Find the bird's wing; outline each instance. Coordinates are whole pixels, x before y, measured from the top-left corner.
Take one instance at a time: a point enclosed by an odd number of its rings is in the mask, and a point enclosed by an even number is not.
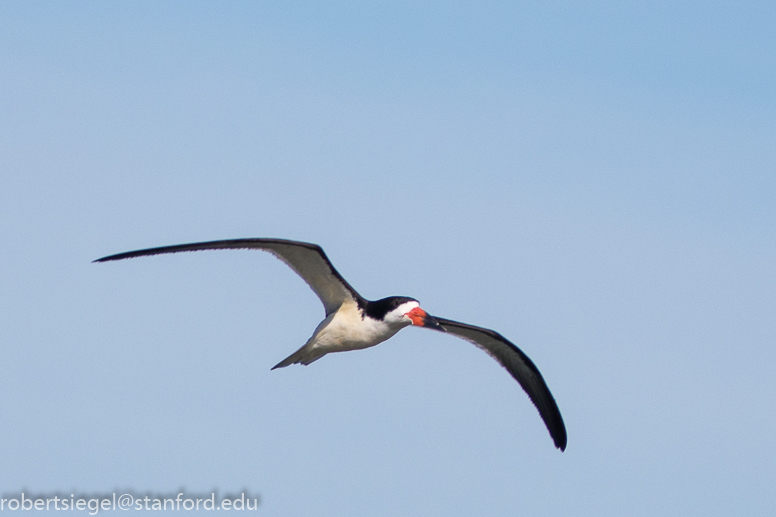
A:
[[[561,451],[565,450],[567,443],[567,436],[565,426],[561,414],[551,393],[539,371],[534,364],[519,348],[495,331],[441,318],[434,317],[447,332],[472,343],[486,352],[500,363],[513,376],[526,392],[531,400],[538,410],[555,444]]]
[[[249,238],[213,241],[151,248],[127,252],[104,257],[93,262],[102,262],[151,255],[202,250],[235,249],[256,249],[269,252],[284,262],[306,281],[323,303],[327,316],[339,309],[343,302],[352,301],[357,303],[364,300],[345,280],[333,266],[320,246],[309,243],[278,239]]]

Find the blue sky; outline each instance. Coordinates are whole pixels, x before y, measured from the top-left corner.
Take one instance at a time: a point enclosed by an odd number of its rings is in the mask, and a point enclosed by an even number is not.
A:
[[[771,515],[774,511],[776,320],[776,45],[774,4],[694,2],[501,3],[4,2],[0,7],[0,302],[3,360],[0,364],[0,492],[104,492],[125,489],[153,493],[249,490],[262,496],[261,512],[268,515]],[[540,368],[566,420],[570,445],[560,454],[520,387],[482,351],[445,335],[410,328],[374,349],[328,356],[310,366],[268,370],[304,343],[324,314],[319,302],[303,282],[272,257],[258,252],[210,252],[92,265],[95,257],[145,247],[236,237],[277,237],[316,242],[363,296],[413,295],[430,313],[496,329],[521,347]]]

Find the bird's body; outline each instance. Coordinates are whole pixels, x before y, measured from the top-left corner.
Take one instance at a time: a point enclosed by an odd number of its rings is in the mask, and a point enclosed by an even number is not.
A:
[[[188,251],[220,249],[257,249],[269,252],[284,262],[305,280],[322,301],[327,315],[317,327],[309,340],[301,348],[272,368],[279,368],[298,363],[307,365],[329,353],[362,349],[374,346],[388,339],[407,326],[421,326],[451,334],[473,343],[499,362],[521,385],[539,411],[557,447],[564,451],[567,441],[565,426],[556,404],[539,371],[530,359],[513,344],[494,331],[428,315],[414,298],[394,296],[374,301],[367,300],[357,293],[337,271],[319,246],[308,243],[278,239],[234,239],[151,248],[108,256],[94,261],[101,262],[150,255]]]
[[[334,313],[329,315],[320,323],[311,337],[303,347],[273,368],[278,368],[297,363],[307,365],[329,353],[362,349],[374,346],[390,338],[403,328],[413,323],[409,321],[388,322],[368,316],[356,303],[347,301]],[[416,302],[409,300],[407,312],[412,308],[420,306]]]

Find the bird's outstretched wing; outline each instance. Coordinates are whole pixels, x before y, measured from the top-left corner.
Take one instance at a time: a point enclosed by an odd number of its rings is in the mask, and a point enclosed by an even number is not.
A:
[[[567,443],[567,436],[565,427],[562,417],[555,401],[541,374],[534,364],[519,348],[495,331],[441,318],[435,317],[444,330],[474,344],[499,362],[513,376],[526,392],[531,400],[538,410],[555,444],[561,451],[565,450]]]
[[[363,298],[349,285],[333,266],[320,246],[309,243],[278,239],[249,238],[243,239],[222,240],[151,248],[127,252],[104,257],[93,262],[103,262],[151,255],[203,250],[234,249],[256,249],[271,253],[292,268],[312,289],[323,303],[327,316],[336,311],[346,301],[363,302]]]

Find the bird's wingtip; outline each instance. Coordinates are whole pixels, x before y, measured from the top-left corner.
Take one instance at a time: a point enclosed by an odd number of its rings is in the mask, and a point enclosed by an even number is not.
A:
[[[567,436],[564,429],[563,435],[557,438],[553,437],[555,444],[556,447],[562,452],[566,451],[567,443]]]

